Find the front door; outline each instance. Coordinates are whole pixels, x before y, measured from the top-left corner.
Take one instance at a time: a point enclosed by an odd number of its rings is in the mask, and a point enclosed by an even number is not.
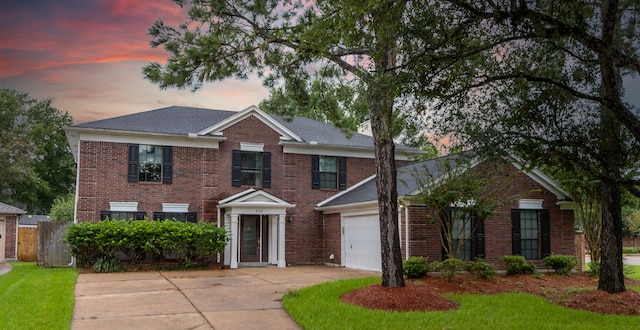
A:
[[[240,262],[259,262],[260,260],[261,226],[260,215],[242,215],[240,223]]]

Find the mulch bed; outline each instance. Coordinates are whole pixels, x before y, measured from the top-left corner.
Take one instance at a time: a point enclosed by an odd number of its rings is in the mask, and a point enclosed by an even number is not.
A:
[[[492,281],[477,279],[468,274],[458,274],[450,283],[438,275],[430,275],[426,277],[414,280],[405,280],[405,288],[385,288],[378,284],[367,286],[345,294],[342,298],[343,302],[373,309],[400,311],[439,311],[455,309],[458,307],[456,303],[444,297],[445,293],[493,294],[518,292],[538,295],[555,304],[569,308],[585,310],[603,314],[634,315],[640,315],[640,292],[630,290],[617,294],[610,294],[603,291],[597,290],[598,281],[583,273],[579,273],[568,276],[562,276],[554,274],[528,275],[499,275]],[[640,281],[625,279],[626,287],[640,285]]]

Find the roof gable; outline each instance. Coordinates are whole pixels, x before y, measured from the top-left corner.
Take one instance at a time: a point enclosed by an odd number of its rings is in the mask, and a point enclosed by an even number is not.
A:
[[[223,135],[222,131],[227,128],[251,116],[255,117],[281,135],[281,139],[286,140],[292,140],[302,142],[302,138],[282,124],[253,105],[211,126],[204,129],[197,133],[199,135]]]
[[[220,201],[218,205],[219,208],[236,207],[251,207],[274,208],[286,208],[295,207],[295,205],[287,202],[263,190],[257,190],[252,188],[231,196]]]

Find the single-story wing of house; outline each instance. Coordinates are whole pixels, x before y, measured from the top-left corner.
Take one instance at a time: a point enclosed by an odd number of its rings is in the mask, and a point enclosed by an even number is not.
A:
[[[475,218],[460,224],[455,229],[462,239],[457,257],[464,260],[480,258],[499,266],[501,257],[507,255],[521,255],[538,266],[542,266],[541,259],[551,254],[575,255],[574,205],[569,194],[547,175],[536,169],[525,169],[518,162],[509,160],[461,162],[458,154],[408,164],[398,168],[398,192],[400,207],[397,223],[400,229],[401,250],[404,258],[411,256],[423,256],[431,262],[449,258],[441,240],[443,227],[438,225],[439,213],[428,208],[420,197],[426,188],[431,189],[445,183],[449,176],[464,174],[474,176],[490,174],[491,184],[502,189],[492,189],[492,198],[503,200],[488,217],[479,223],[474,223]],[[315,209],[323,213],[324,243],[324,261],[328,263],[347,267],[381,271],[380,232],[375,176],[371,176],[346,190],[319,203]]]

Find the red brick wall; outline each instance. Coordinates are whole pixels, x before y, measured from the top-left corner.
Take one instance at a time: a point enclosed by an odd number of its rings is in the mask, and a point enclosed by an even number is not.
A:
[[[341,265],[341,217],[339,213],[333,213],[324,215],[323,223],[324,229],[324,258],[323,262],[331,264]],[[334,260],[329,259],[332,254],[334,255]]]
[[[217,151],[213,149],[178,147],[173,147],[173,184],[163,184],[159,182],[127,182],[128,143],[115,143],[82,141],[80,156],[80,176],[78,208],[78,221],[98,221],[100,212],[110,210],[109,202],[138,202],[138,211],[144,211],[150,219],[155,211],[162,211],[162,203],[189,203],[189,211],[198,212],[200,219],[215,221],[216,213],[208,214],[203,214],[202,201],[206,198],[212,198],[218,190],[218,167],[214,166],[217,156]]]
[[[152,217],[154,211],[162,211],[162,203],[189,203],[189,211],[198,213],[198,218],[216,222],[218,201],[249,188],[263,188],[245,186],[233,188],[231,177],[232,150],[240,150],[240,142],[253,143],[264,143],[264,152],[271,152],[272,187],[264,190],[297,206],[287,211],[292,220],[286,224],[286,263],[323,263],[324,243],[322,217],[314,208],[316,204],[341,191],[333,189],[311,189],[311,155],[285,154],[279,140],[279,135],[255,117],[251,116],[223,131],[226,140],[220,142],[219,150],[189,147],[173,147],[173,184],[138,182],[127,183],[128,143],[118,143],[82,141],[80,147],[80,175],[78,209],[78,221],[98,221],[100,211],[109,210],[109,202],[139,202],[138,210],[146,212],[148,217]],[[347,187],[354,185],[375,172],[374,159],[347,158]]]
[[[504,172],[511,180],[508,185],[512,189],[502,192],[500,199],[513,201],[509,204],[501,206],[489,217],[485,221],[485,244],[486,260],[497,264],[502,256],[511,254],[511,210],[519,208],[518,199],[543,199],[543,209],[549,209],[550,213],[551,232],[550,236],[552,253],[557,254],[575,255],[574,237],[575,238],[573,210],[562,210],[555,204],[558,198],[523,173],[517,173],[517,168],[508,165]],[[427,214],[428,210],[423,207],[409,207],[410,227],[410,256],[426,256],[431,261],[437,261],[442,259],[442,249],[437,225],[431,223]],[[485,168],[479,167],[474,170],[488,170]],[[541,262],[534,262],[541,267]]]
[[[17,217],[14,215],[8,215],[4,216],[5,222],[5,232],[4,236],[5,240],[5,259],[10,260],[16,260],[17,258],[16,254],[17,240]]]

